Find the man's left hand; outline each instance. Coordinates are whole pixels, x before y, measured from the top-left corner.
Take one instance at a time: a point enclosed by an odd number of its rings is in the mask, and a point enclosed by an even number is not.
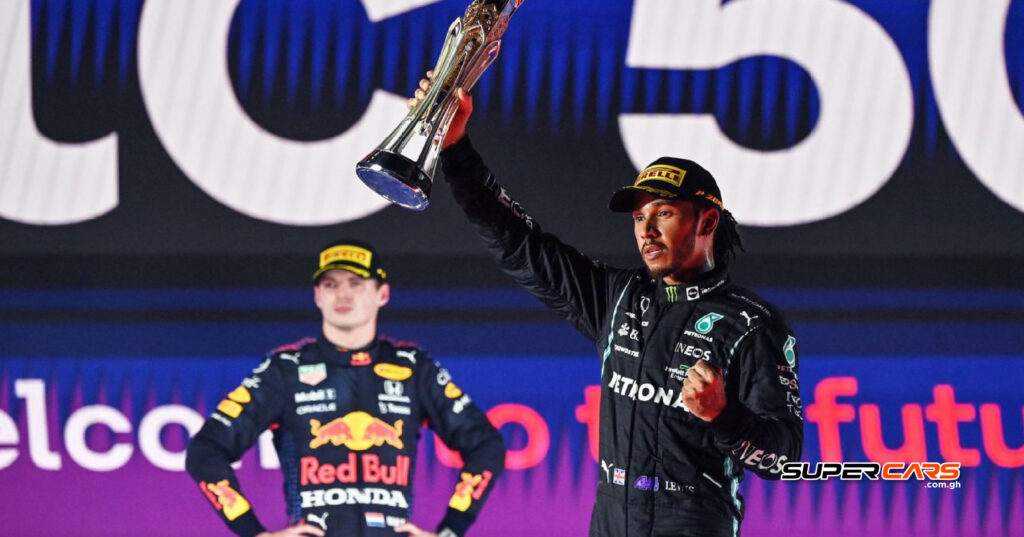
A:
[[[414,524],[408,522],[395,528],[395,533],[407,533],[409,537],[437,537],[437,534],[423,530],[418,527]]]
[[[702,360],[697,360],[697,363],[688,370],[687,375],[683,383],[683,402],[692,414],[704,421],[709,422],[715,419],[725,407],[726,399],[723,376],[721,370]]]

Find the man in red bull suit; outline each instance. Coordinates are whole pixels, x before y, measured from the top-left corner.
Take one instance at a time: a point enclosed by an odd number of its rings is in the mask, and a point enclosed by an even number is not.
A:
[[[240,537],[301,536],[367,536],[407,534],[413,537],[462,537],[477,516],[504,465],[505,449],[500,434],[440,365],[414,344],[394,341],[377,334],[377,313],[389,300],[390,287],[378,253],[370,245],[353,239],[328,244],[320,253],[318,270],[313,275],[314,299],[323,316],[321,337],[301,340],[274,350],[221,402],[188,446],[186,469],[230,529]],[[435,535],[407,521],[412,501],[412,482],[420,424],[426,422],[451,448],[460,452],[465,463],[447,510]],[[284,488],[291,527],[268,532],[256,517],[230,465],[257,441],[258,435],[270,427],[285,479]]]

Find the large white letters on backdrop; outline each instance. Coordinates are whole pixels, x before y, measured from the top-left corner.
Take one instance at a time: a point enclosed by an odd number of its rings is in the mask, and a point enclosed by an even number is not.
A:
[[[239,0],[148,0],[144,5],[139,32],[139,70],[141,90],[154,128],[172,159],[192,181],[218,201],[248,216],[278,223],[300,225],[320,225],[351,221],[382,209],[389,203],[364,186],[355,176],[354,165],[381,140],[406,114],[404,97],[377,90],[362,118],[352,128],[330,140],[302,142],[280,138],[262,129],[244,111],[235,97],[229,76],[226,50],[229,24]]]
[[[723,5],[721,0],[635,0],[626,61],[628,67],[664,69],[714,69],[746,57],[768,55],[786,58],[802,66],[811,75],[821,99],[819,119],[809,136],[791,148],[759,152],[739,146],[724,135],[711,115],[625,114],[618,119],[626,152],[638,168],[662,154],[686,155],[706,164],[723,183],[727,203],[745,224],[783,227],[837,216],[863,202],[885,184],[901,160],[909,142],[913,120],[911,84],[897,46],[876,21],[858,8],[838,0],[735,0]],[[323,225],[359,219],[388,205],[354,178],[353,165],[404,116],[404,97],[377,89],[359,122],[330,141],[300,142],[277,137],[255,124],[236,101],[228,74],[226,48],[229,22],[240,0],[148,0],[143,7],[138,42],[140,89],[154,129],[172,159],[189,179],[218,201],[252,218],[293,225]],[[982,183],[1008,204],[1024,212],[1024,183],[1018,176],[1024,162],[1024,117],[1012,97],[1002,46],[1010,0],[979,2],[932,0],[929,18],[929,58],[934,91],[946,129],[963,158]],[[33,225],[63,225],[95,219],[118,204],[117,134],[78,144],[53,142],[38,132],[32,116],[29,0],[0,2],[0,31],[9,47],[0,57],[0,198],[0,218]],[[362,0],[371,23],[441,0]]]
[[[661,155],[687,156],[707,166],[722,184],[726,202],[741,222],[752,225],[781,226],[811,222],[837,215],[863,202],[885,184],[903,157],[910,139],[913,116],[911,84],[897,46],[875,20],[851,5],[835,0],[738,0],[723,5],[720,0],[636,0],[626,60],[631,67],[673,69],[713,69],[752,55],[772,55],[795,61],[810,73],[821,99],[819,120],[809,136],[791,148],[767,152],[743,148],[724,135],[712,115],[627,114],[620,116],[620,129],[628,155],[639,169]]]
[[[40,225],[68,224],[93,219],[113,209],[118,201],[117,152],[117,135],[110,134],[98,140],[77,144],[55,142],[39,133],[33,117],[31,75],[30,18],[30,0],[16,1],[0,1],[0,32],[7,47],[0,55],[0,169],[0,217],[22,223]]]
[[[1004,37],[1010,0],[992,0],[981,2],[965,2],[958,0],[933,0],[930,7],[929,22],[929,61],[936,98],[946,129],[958,151],[979,180],[1004,201],[1018,210],[1024,211],[1024,179],[1020,176],[1024,166],[1024,117],[1014,100],[1004,60]]]

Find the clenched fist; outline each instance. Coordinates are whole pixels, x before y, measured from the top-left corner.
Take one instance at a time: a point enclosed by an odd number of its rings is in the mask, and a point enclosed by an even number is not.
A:
[[[702,360],[697,360],[697,363],[688,370],[687,375],[683,383],[683,402],[692,414],[704,421],[710,422],[720,414],[726,405],[726,399],[723,375],[721,370]]]

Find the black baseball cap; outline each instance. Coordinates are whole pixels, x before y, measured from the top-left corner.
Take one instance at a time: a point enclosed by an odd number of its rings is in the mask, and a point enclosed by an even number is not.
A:
[[[720,210],[724,210],[721,193],[716,181],[710,172],[692,160],[669,157],[661,157],[642,170],[632,185],[624,187],[615,192],[609,202],[609,209],[615,212],[632,212],[635,195],[644,193],[663,199],[697,199],[709,201]]]
[[[319,255],[318,269],[313,275],[313,280],[315,284],[325,272],[334,269],[346,270],[364,278],[373,278],[383,283],[387,281],[387,275],[382,266],[380,256],[371,245],[365,242],[353,239],[342,239],[331,243],[322,248]]]

